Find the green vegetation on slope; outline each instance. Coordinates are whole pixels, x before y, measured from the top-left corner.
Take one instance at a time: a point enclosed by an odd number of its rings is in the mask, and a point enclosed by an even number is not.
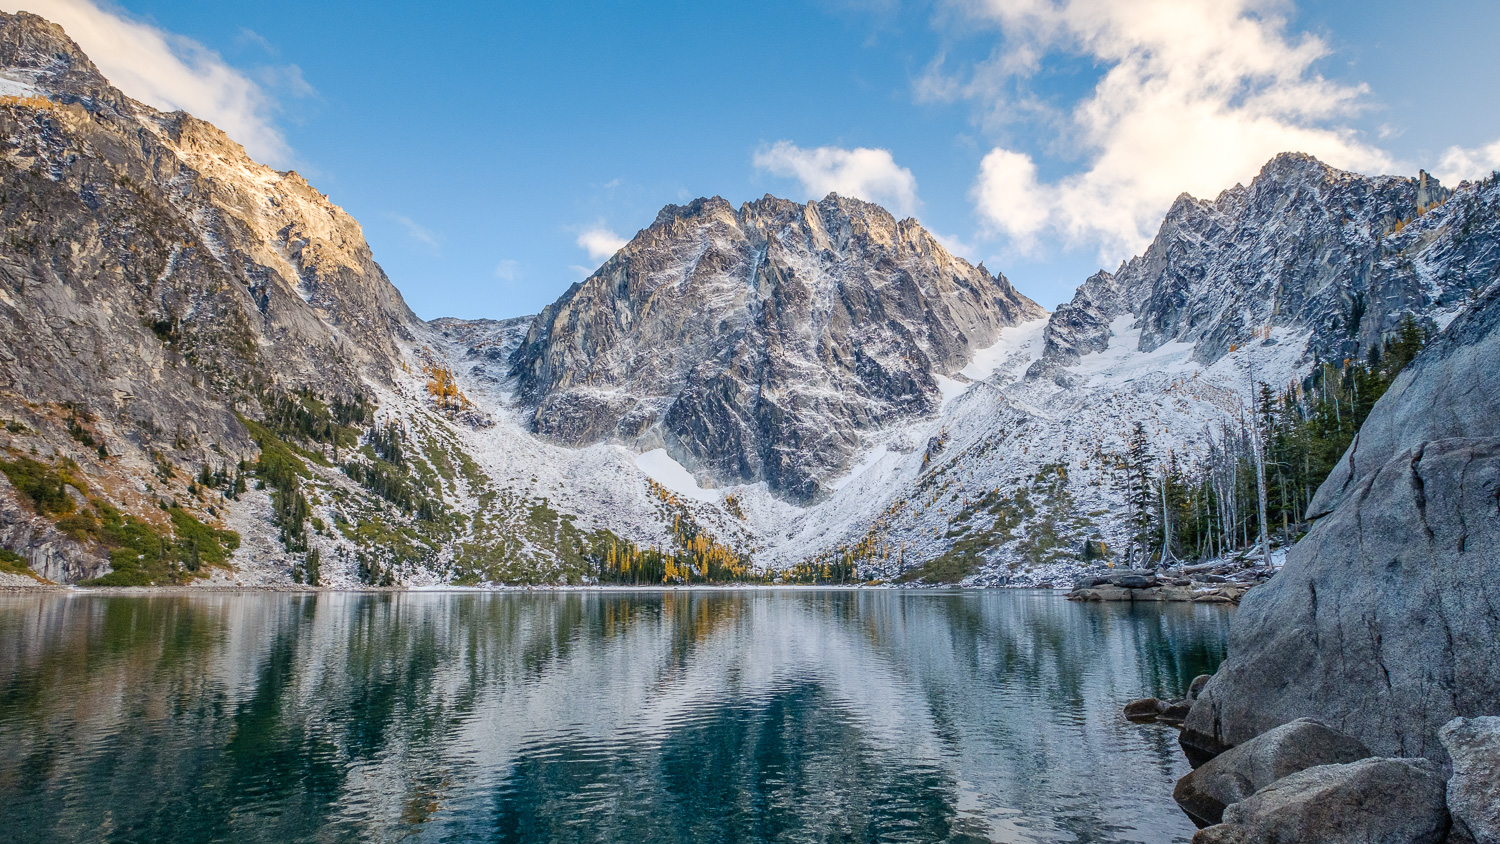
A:
[[[0,470],[42,516],[52,519],[58,530],[75,542],[97,545],[109,559],[113,571],[84,585],[133,586],[155,583],[181,583],[204,576],[206,566],[225,566],[240,540],[237,533],[211,528],[180,507],[167,507],[172,531],[163,530],[121,511],[100,498],[90,497],[87,485],[79,478],[77,465],[63,457],[54,467],[25,457],[10,461],[0,461]]]

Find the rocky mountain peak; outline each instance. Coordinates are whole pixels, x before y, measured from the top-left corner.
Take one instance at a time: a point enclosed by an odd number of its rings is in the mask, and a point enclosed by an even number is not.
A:
[[[1421,315],[1451,307],[1451,297],[1485,279],[1491,259],[1477,252],[1465,258],[1478,264],[1444,262],[1447,275],[1432,272],[1414,257],[1434,239],[1415,235],[1448,226],[1492,225],[1473,216],[1467,206],[1446,204],[1453,193],[1424,171],[1416,177],[1364,176],[1335,169],[1309,155],[1285,152],[1268,162],[1249,186],[1235,186],[1210,201],[1183,195],[1173,205],[1148,249],[1113,273],[1096,276],[1053,316],[1043,357],[1032,367],[1031,376],[1067,379],[1061,372],[1081,355],[1108,347],[1110,323],[1127,314],[1139,330],[1138,349],[1148,352],[1170,342],[1193,343],[1198,361],[1209,365],[1237,346],[1293,335],[1307,346],[1307,355],[1330,359],[1360,356],[1396,327],[1405,313]]]
[[[11,90],[32,91],[40,100],[13,102],[0,109],[0,180],[7,195],[32,201],[7,203],[0,212],[12,248],[0,259],[0,331],[9,345],[31,351],[3,372],[0,387],[43,401],[64,401],[107,420],[142,446],[158,448],[165,433],[190,425],[199,435],[168,437],[187,457],[214,442],[243,450],[248,438],[223,403],[226,396],[245,397],[272,385],[346,395],[363,389],[364,378],[387,379],[397,364],[396,341],[419,323],[369,253],[359,225],[300,176],[264,167],[215,126],[182,112],[163,114],[113,89],[60,27],[25,12],[0,16],[0,74]],[[68,350],[94,349],[86,363]]]
[[[804,204],[768,196],[735,208],[718,196],[667,208],[593,275],[540,313],[512,361],[521,399],[532,408],[535,431],[573,445],[613,439],[640,449],[664,447],[710,483],[765,481],[775,490],[801,499],[817,495],[823,482],[842,471],[869,432],[935,412],[941,397],[935,378],[963,368],[975,350],[993,344],[1002,328],[1043,314],[1007,282],[954,257],[914,220],[899,221],[878,205],[834,195]]]
[[[35,89],[62,103],[77,103],[91,111],[128,109],[131,101],[108,83],[95,65],[59,25],[26,11],[19,11],[12,15],[0,12],[0,77],[21,89]]]

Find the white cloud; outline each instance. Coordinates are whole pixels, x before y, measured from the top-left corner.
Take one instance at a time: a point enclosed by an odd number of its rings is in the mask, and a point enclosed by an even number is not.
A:
[[[966,241],[959,236],[951,234],[946,234],[928,229],[928,233],[932,236],[952,255],[968,259],[972,259],[979,251],[975,245]]]
[[[506,259],[499,262],[492,274],[497,278],[507,282],[512,282],[517,280],[521,277],[522,271],[521,265],[518,261],[510,259]]]
[[[577,245],[586,250],[590,258],[597,261],[602,261],[609,258],[626,245],[627,240],[606,227],[600,225],[588,229],[581,233],[576,240]]]
[[[1048,201],[1038,183],[1035,162],[1025,154],[996,148],[982,158],[979,176],[972,195],[986,222],[1006,233],[1022,251],[1029,251],[1034,247],[1037,234],[1047,222],[1047,214],[1038,212]]]
[[[219,127],[257,159],[280,167],[290,162],[292,152],[270,118],[276,107],[261,87],[244,74],[227,64],[217,53],[195,41],[140,22],[86,0],[25,0],[24,4],[0,1],[0,7],[10,12],[23,8],[62,26],[112,84],[130,96],[164,111],[184,110]]]
[[[881,204],[901,215],[914,214],[919,206],[916,180],[909,169],[898,166],[888,150],[864,148],[849,150],[836,147],[801,148],[784,140],[756,152],[753,160],[756,167],[778,176],[798,179],[805,195],[813,199],[821,199],[830,192]]]
[[[430,229],[403,215],[395,214],[387,215],[402,227],[410,238],[426,245],[436,251],[440,250],[440,236]]]
[[[1452,186],[1465,179],[1473,180],[1485,177],[1500,169],[1500,138],[1488,145],[1478,148],[1465,148],[1454,146],[1445,151],[1438,167],[1434,169],[1434,173],[1445,185]]]
[[[1359,111],[1366,89],[1324,80],[1313,68],[1329,49],[1315,36],[1290,37],[1278,12],[1282,0],[956,0],[953,7],[968,20],[998,25],[1005,45],[964,80],[943,80],[939,64],[918,85],[918,97],[974,100],[981,108],[981,122],[990,128],[1009,119],[1044,120],[1083,157],[1083,166],[1052,181],[1041,180],[1031,155],[1001,145],[985,156],[971,197],[990,233],[1005,235],[1024,250],[1049,233],[1070,244],[1099,243],[1101,259],[1110,262],[1143,249],[1175,196],[1184,191],[1204,198],[1252,177],[1277,153],[1294,150],[1314,155],[1334,166],[1366,172],[1387,172],[1393,162],[1383,151],[1360,140],[1339,122]],[[1037,101],[1026,81],[1056,52],[1085,57],[1105,70],[1090,94],[1060,111]]]

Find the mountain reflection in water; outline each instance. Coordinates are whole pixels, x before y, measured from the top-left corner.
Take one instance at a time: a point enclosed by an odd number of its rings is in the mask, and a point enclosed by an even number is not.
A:
[[[1131,697],[1179,695],[1194,675],[1212,670],[1224,654],[1230,611],[1203,605],[1076,605],[1046,591],[711,590],[647,592],[0,596],[0,825],[11,843],[37,841],[203,842],[385,841],[740,842],[775,841],[1188,841],[1194,829],[1170,800],[1172,782],[1187,770],[1170,729],[1125,724],[1119,709]]]

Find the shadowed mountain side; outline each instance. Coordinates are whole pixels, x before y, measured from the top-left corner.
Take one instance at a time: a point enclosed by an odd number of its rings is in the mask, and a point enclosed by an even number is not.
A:
[[[817,497],[825,482],[846,468],[867,432],[935,413],[941,398],[935,376],[953,374],[969,362],[975,350],[992,345],[1001,329],[1045,313],[1002,278],[954,257],[914,220],[899,221],[876,205],[832,195],[820,202],[802,205],[768,196],[735,209],[718,197],[667,208],[599,270],[540,314],[513,359],[521,399],[533,407],[536,432],[574,446],[612,438],[645,450],[662,447],[714,483],[766,482],[775,490],[803,501]]]

